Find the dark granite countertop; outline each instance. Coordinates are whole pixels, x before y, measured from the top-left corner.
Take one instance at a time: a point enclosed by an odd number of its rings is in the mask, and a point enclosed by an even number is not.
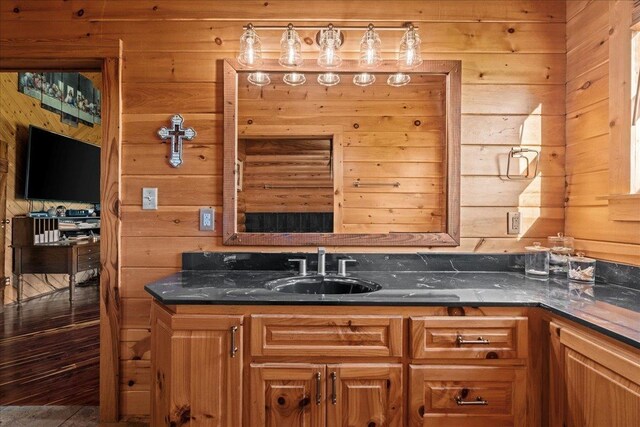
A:
[[[565,279],[533,280],[516,271],[444,271],[355,271],[348,275],[380,283],[382,289],[373,293],[348,295],[305,295],[276,292],[264,288],[265,282],[273,279],[293,276],[292,271],[254,270],[185,270],[148,285],[144,288],[155,298],[164,304],[290,305],[453,306],[540,306],[558,315],[582,324],[640,349],[640,289],[599,282],[592,286],[575,284]]]

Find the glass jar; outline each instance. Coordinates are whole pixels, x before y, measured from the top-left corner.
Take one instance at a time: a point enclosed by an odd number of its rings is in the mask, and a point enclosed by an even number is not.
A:
[[[549,266],[550,252],[549,248],[541,246],[540,242],[534,242],[533,246],[524,247],[526,251],[525,256],[525,275],[528,277],[540,279],[546,279],[549,275]]]
[[[572,281],[591,283],[595,282],[596,259],[584,257],[584,253],[578,252],[575,256],[569,257],[568,266],[568,279]]]
[[[574,238],[565,236],[561,233],[558,233],[557,236],[548,236],[548,243],[550,250],[550,265],[549,270],[551,274],[567,274],[568,270],[568,258],[573,253],[574,245]]]

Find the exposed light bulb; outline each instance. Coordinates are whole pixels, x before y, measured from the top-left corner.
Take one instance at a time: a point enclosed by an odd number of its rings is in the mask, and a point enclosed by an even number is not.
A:
[[[375,32],[373,24],[369,24],[368,29],[365,33],[361,41],[360,48],[360,53],[359,66],[366,68],[374,68],[380,65],[382,61],[381,54],[380,55],[381,43],[380,38],[376,32]]]
[[[240,39],[240,52],[237,59],[240,64],[247,67],[254,67],[262,64],[262,53],[260,40],[254,29],[252,24],[248,24],[246,29]]]

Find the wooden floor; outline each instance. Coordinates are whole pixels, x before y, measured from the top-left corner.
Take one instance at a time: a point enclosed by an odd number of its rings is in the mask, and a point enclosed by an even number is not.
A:
[[[66,405],[97,406],[99,402],[99,289],[96,282],[89,286],[77,288],[73,305],[68,300],[68,290],[59,291],[49,295],[25,301],[21,306],[14,305],[4,306],[0,319],[0,406],[13,405]]]

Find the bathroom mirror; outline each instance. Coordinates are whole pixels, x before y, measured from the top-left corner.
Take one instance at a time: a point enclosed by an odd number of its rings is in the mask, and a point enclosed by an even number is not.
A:
[[[292,70],[284,68],[275,61],[266,60],[259,70],[245,68],[235,60],[224,60],[224,201],[223,242],[229,245],[457,246],[459,242],[460,122],[460,61],[424,61],[419,67],[399,73],[396,61],[386,61],[373,71],[363,73],[355,61],[344,61],[338,70],[325,70],[312,63]]]

